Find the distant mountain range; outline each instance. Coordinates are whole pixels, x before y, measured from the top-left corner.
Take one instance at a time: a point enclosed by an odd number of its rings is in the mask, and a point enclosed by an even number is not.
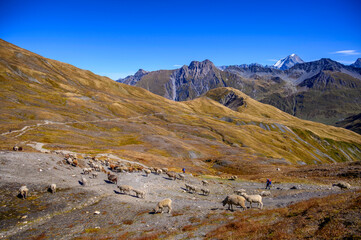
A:
[[[258,64],[248,64],[216,67],[211,61],[207,60],[201,62],[195,61],[178,69],[172,70],[162,70],[150,72],[139,72],[132,76],[117,81],[141,87],[166,98],[177,101],[184,101],[193,99],[201,96],[211,89],[219,87],[232,87],[238,89],[257,100],[274,106],[284,111],[300,118],[334,125],[338,121],[355,114],[361,112],[361,68],[357,67],[360,62],[360,58],[350,67],[326,58],[310,62],[304,62],[297,55],[293,54],[276,62],[275,66],[265,66]]]

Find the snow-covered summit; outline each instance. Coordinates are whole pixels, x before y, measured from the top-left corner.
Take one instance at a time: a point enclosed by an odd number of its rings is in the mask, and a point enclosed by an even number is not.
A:
[[[290,68],[294,66],[296,64],[300,63],[304,63],[304,62],[300,57],[293,53],[285,58],[282,59],[276,62],[273,66],[273,67],[281,70],[285,70]]]

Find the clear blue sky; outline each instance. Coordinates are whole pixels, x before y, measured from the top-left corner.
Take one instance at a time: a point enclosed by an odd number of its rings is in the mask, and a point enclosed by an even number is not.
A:
[[[225,65],[257,62],[263,64],[273,64],[276,60],[295,52],[306,62],[326,57],[346,63],[354,62],[361,54],[361,1],[356,0],[324,1],[289,1],[231,1],[189,0],[177,1],[107,1],[74,1],[59,0],[34,1],[0,0],[0,38],[46,57],[68,63],[114,79],[132,74],[140,68],[147,70],[174,69],[191,61],[209,59],[217,65]],[[347,50],[352,51],[335,53]]]

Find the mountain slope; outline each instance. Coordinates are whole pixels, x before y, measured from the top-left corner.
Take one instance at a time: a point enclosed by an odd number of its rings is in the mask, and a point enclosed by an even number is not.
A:
[[[300,57],[295,54],[292,54],[288,56],[282,59],[281,59],[274,64],[273,67],[277,69],[284,70],[288,69],[292,67],[297,64],[301,63],[305,63],[304,62]]]
[[[354,115],[347,118],[343,120],[336,123],[336,126],[345,128],[353,131],[359,134],[361,134],[361,112],[360,114]]]
[[[356,63],[351,64],[352,67],[361,68],[361,58],[359,58],[354,62]]]
[[[238,90],[230,88],[217,88],[194,100],[182,102],[175,102],[154,94],[142,88],[122,84],[70,65],[42,57],[1,40],[0,45],[0,81],[1,85],[0,96],[2,103],[0,125],[1,149],[8,149],[16,144],[23,145],[25,149],[29,149],[28,143],[43,143],[46,150],[63,149],[87,153],[113,153],[120,157],[150,165],[163,166],[171,166],[175,168],[185,167],[201,172],[215,172],[220,171],[241,174],[246,170],[236,167],[246,164],[273,163],[296,164],[359,160],[361,155],[361,140],[359,135],[344,129],[301,120],[283,112],[271,106],[259,103]],[[196,65],[187,70],[201,78],[210,74],[198,70]],[[184,80],[188,79],[185,71]]]

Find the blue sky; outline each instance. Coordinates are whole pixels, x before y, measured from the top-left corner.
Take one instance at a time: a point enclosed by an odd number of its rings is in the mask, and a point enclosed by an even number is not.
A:
[[[277,60],[294,52],[307,62],[325,57],[349,64],[361,56],[361,1],[355,0],[329,1],[276,1],[224,1],[187,1],[107,1],[66,1],[29,1],[5,0],[0,2],[0,38],[48,58],[54,59],[116,79],[134,73],[140,68],[147,70],[173,69],[196,60],[210,59],[217,65],[230,65],[256,62],[271,65]]]

